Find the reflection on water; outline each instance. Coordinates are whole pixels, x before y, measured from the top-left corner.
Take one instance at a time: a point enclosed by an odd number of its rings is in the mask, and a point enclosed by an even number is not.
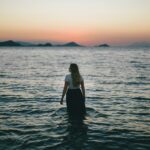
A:
[[[69,149],[70,150],[84,149],[88,150],[95,149],[108,149],[119,150],[123,148],[130,150],[149,150],[150,132],[150,103],[149,99],[150,83],[150,49],[130,49],[110,48],[106,49],[100,48],[88,48],[80,47],[78,48],[0,48],[0,129],[0,150],[21,150],[19,149],[31,150],[35,149],[44,150],[54,149],[63,150]],[[70,118],[67,113],[65,103],[62,107],[59,103],[63,87],[64,77],[68,70],[69,64],[73,62],[79,64],[80,70],[85,80],[86,92],[86,107],[87,113],[85,118]]]
[[[86,146],[87,138],[88,140],[87,133],[88,128],[87,126],[84,122],[83,118],[68,118],[68,124],[66,132],[68,133],[64,138],[62,143],[63,143],[65,149],[81,149],[85,147]]]

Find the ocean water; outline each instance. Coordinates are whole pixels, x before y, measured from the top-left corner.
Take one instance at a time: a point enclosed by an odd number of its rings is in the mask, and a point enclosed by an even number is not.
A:
[[[85,48],[87,47],[65,48],[61,47],[57,48],[25,48],[0,48],[0,150],[48,150],[52,149],[57,150],[128,150],[150,150],[150,62],[150,49],[146,48]],[[59,104],[63,87],[65,75],[68,74],[68,70],[70,63],[77,63],[84,78],[86,91],[86,105],[87,113],[84,120],[73,120],[68,117],[66,110],[66,102],[63,106]]]

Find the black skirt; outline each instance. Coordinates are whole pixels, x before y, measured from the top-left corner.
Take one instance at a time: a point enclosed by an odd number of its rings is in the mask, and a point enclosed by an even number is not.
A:
[[[68,89],[66,96],[67,112],[68,110],[69,115],[80,116],[80,115],[84,115],[86,111],[85,106],[85,100],[80,89]]]

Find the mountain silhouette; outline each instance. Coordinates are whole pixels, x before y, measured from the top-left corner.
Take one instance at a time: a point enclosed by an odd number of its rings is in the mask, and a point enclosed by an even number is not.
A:
[[[16,46],[31,47],[50,47],[54,46],[63,47],[83,47],[83,45],[81,45],[75,42],[74,41],[63,44],[53,45],[52,44],[48,42],[49,43],[38,43],[34,44],[36,43],[32,43],[21,41],[16,41],[18,42],[11,40],[6,41],[0,42],[0,46],[9,46],[7,47]],[[110,47],[110,45],[106,44],[102,44],[97,46],[95,47]]]
[[[106,44],[102,44],[97,47],[110,47],[110,45]]]
[[[11,41],[13,40],[10,40],[6,41],[0,42],[0,46],[21,46],[21,44],[17,42]]]
[[[47,47],[54,46],[50,43],[47,43],[43,44],[38,44],[37,46]]]
[[[12,40],[10,40],[6,41],[0,42],[0,46],[9,46],[7,47],[11,46],[9,47],[14,46],[21,46],[25,47],[36,46],[34,47],[38,46],[42,46],[45,47],[54,46],[50,43],[39,44],[35,44],[27,42],[23,42],[21,41],[17,42]]]
[[[75,42],[70,42],[62,45],[59,46],[64,46],[73,47],[76,46],[74,47],[82,46]]]

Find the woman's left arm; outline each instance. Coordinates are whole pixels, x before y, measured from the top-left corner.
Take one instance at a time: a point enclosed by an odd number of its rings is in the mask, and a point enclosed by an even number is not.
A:
[[[81,84],[82,93],[85,100],[85,90],[84,81],[82,81]]]
[[[61,106],[63,103],[63,99],[67,91],[68,87],[68,83],[65,81],[63,90],[62,97],[60,102]]]

